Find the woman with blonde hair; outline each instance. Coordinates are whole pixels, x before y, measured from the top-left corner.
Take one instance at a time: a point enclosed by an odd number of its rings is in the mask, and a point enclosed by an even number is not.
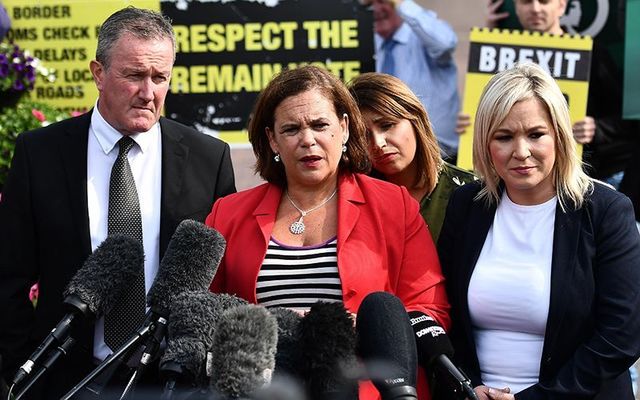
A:
[[[415,94],[399,79],[390,75],[378,73],[366,73],[357,77],[350,83],[349,87],[363,115],[367,130],[367,137],[369,153],[373,166],[373,175],[398,185],[405,186],[409,192],[420,204],[420,212],[427,223],[434,242],[438,239],[449,197],[455,188],[476,179],[473,174],[443,161],[435,134],[433,130],[426,110]]]
[[[479,399],[575,399],[580,398],[633,399],[628,369],[640,355],[640,237],[635,227],[632,206],[628,198],[585,174],[575,149],[567,103],[554,80],[539,65],[523,64],[497,74],[484,89],[476,115],[473,151],[474,168],[481,181],[456,189],[449,204],[438,247],[452,309],[453,326],[450,332],[456,350],[457,362],[469,374]]]

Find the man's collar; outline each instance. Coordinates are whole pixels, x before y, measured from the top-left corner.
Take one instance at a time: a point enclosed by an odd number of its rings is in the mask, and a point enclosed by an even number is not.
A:
[[[380,51],[382,46],[384,42],[388,40],[392,40],[398,43],[403,44],[407,44],[411,35],[411,29],[407,23],[403,22],[401,26],[395,31],[393,35],[386,39],[376,33],[374,38],[376,51]]]
[[[105,154],[110,153],[114,148],[123,135],[110,125],[103,117],[100,113],[98,107],[98,101],[96,101],[91,118],[91,130],[95,135],[97,141]],[[155,123],[149,131],[137,133],[129,136],[135,141],[143,154],[148,149],[152,142],[160,132],[160,127],[159,123]]]

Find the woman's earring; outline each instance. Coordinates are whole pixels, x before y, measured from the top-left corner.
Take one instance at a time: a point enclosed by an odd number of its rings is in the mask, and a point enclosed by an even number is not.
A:
[[[346,144],[347,143],[343,144],[342,149],[342,153],[346,153],[347,152],[347,148]]]
[[[274,158],[273,158],[276,163],[280,162],[281,160],[281,158],[279,154],[275,154]]]

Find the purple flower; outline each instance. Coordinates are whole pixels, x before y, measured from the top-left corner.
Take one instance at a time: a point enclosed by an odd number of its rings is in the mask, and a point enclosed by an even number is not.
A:
[[[28,79],[29,82],[32,83],[35,81],[36,77],[36,75],[33,67],[31,66],[27,66],[25,69],[25,78]]]
[[[18,79],[13,83],[12,88],[17,91],[21,91],[25,89],[25,87],[22,81]]]
[[[45,69],[40,67],[38,59],[33,57],[27,52],[26,53],[16,45],[12,44],[0,43],[0,90],[27,91],[33,89],[37,76],[41,75],[49,79],[51,74]]]

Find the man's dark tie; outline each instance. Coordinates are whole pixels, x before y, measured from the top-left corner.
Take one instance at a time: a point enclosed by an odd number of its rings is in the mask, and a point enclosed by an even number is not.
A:
[[[127,157],[129,151],[136,143],[130,138],[126,136],[119,140],[119,153],[111,171],[109,194],[108,219],[108,234],[120,233],[128,235],[142,242],[143,238],[142,223],[139,201],[135,183]],[[105,315],[105,343],[114,351],[120,347],[143,323],[145,314],[145,282],[143,269],[138,276],[109,313]]]
[[[383,42],[381,49],[382,48],[384,56],[382,65],[381,72],[391,75],[395,75],[395,62],[393,54],[393,49],[397,43],[394,39],[388,39]]]

